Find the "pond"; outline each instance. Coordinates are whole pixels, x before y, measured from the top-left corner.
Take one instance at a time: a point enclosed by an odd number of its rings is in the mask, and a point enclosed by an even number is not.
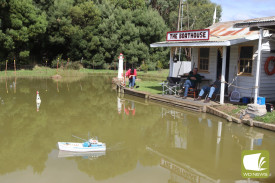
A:
[[[111,77],[95,76],[84,78],[73,78],[56,81],[49,79],[29,79],[1,78],[0,83],[0,163],[0,183],[15,183],[19,182],[38,183],[55,182],[59,183],[92,182],[170,182],[205,182],[209,183],[228,182],[275,182],[275,133],[268,131],[227,122],[217,117],[203,113],[190,112],[172,108],[135,97],[119,95],[112,89]],[[270,170],[271,176],[267,179],[242,179],[241,174],[241,151],[250,149],[259,150],[268,150],[270,154]],[[78,139],[71,136],[74,135],[85,139],[89,136],[98,137],[99,141],[106,143],[107,149],[105,153],[95,153],[81,154],[58,151],[57,145],[58,141],[82,142]],[[36,104],[36,91],[40,92],[41,102],[40,106]]]

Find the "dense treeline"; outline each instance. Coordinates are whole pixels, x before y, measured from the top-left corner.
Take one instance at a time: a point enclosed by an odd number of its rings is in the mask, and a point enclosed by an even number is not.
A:
[[[87,67],[109,68],[115,66],[120,52],[124,53],[126,59],[128,63],[140,65],[142,63],[146,63],[151,69],[156,67],[157,63],[161,66],[167,64],[168,54],[168,49],[150,49],[150,43],[161,41],[165,40],[166,31],[177,29],[178,17],[179,0],[68,0],[0,0],[0,62],[3,63],[6,59],[11,60],[16,59],[21,65],[26,64],[44,63],[46,59],[54,63],[58,57],[67,61],[68,57],[72,61],[81,61]],[[188,0],[184,2],[183,23],[183,30],[204,28],[212,24],[212,19],[215,5],[208,0]],[[218,5],[217,18],[220,19],[221,9]]]

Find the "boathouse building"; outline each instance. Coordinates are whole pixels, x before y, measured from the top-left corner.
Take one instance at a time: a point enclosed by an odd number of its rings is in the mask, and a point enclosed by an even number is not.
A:
[[[169,76],[173,76],[176,71],[173,67],[174,57],[179,49],[190,48],[192,53],[191,61],[191,65],[198,68],[200,74],[214,82],[219,74],[222,76],[222,82],[220,99],[220,103],[224,104],[224,97],[231,92],[235,90],[240,93],[240,97],[257,98],[258,96],[265,97],[267,102],[271,101],[275,101],[275,16],[271,17],[253,19],[242,21],[218,22],[203,30],[197,30],[196,34],[188,34],[188,31],[168,32],[167,34],[166,41],[162,42],[152,43],[151,47],[170,47],[170,69]],[[204,30],[209,36],[205,37]],[[175,36],[178,32],[178,37]],[[231,83],[230,87],[227,86]]]

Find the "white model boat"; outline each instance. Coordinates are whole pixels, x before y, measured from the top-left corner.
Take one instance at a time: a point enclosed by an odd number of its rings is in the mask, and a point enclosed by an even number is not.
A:
[[[64,151],[79,152],[89,152],[102,151],[106,151],[106,147],[105,143],[99,142],[95,139],[88,139],[90,140],[83,142],[85,143],[64,142],[58,142],[59,151],[60,150]]]

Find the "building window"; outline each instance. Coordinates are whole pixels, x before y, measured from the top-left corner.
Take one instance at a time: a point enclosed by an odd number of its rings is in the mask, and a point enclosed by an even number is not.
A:
[[[210,49],[208,48],[200,48],[199,51],[199,71],[208,71],[209,65],[209,53]]]
[[[240,54],[239,67],[238,71],[239,69],[239,74],[242,75],[242,74],[247,75],[251,75],[252,71],[253,51],[253,46],[244,46],[240,48]]]

